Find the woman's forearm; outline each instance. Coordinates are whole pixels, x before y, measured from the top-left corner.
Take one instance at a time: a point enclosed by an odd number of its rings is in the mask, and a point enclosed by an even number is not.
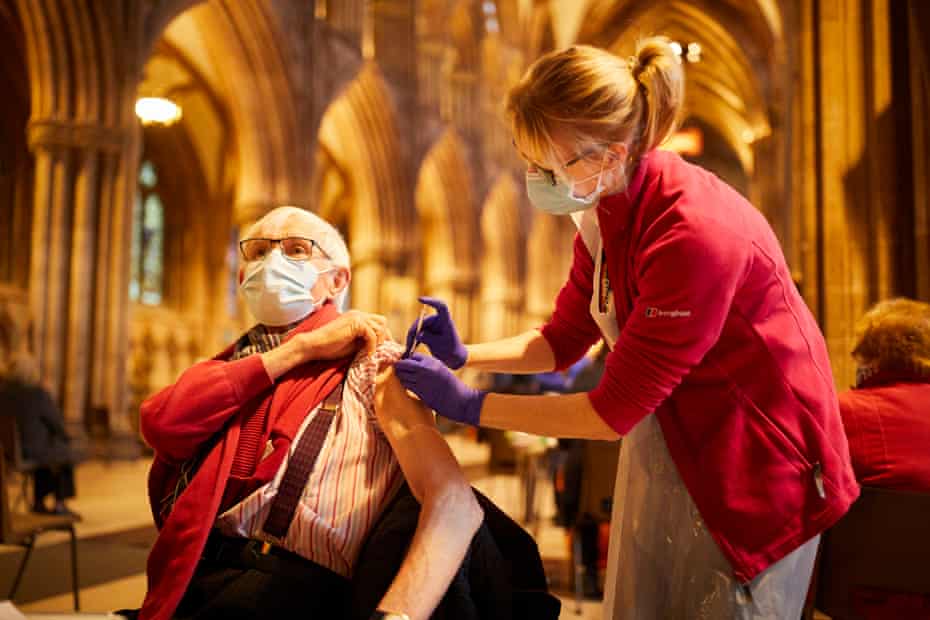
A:
[[[486,397],[481,411],[480,424],[484,427],[518,431],[552,437],[615,440],[620,437],[597,413],[586,393],[551,396],[532,396],[489,393]]]
[[[466,366],[480,371],[520,374],[528,374],[552,371],[555,366],[555,357],[549,343],[539,330],[534,329],[513,337],[480,344],[467,345],[468,356]]]

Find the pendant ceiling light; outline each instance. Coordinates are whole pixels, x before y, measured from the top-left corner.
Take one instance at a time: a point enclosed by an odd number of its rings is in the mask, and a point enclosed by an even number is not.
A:
[[[135,113],[144,126],[157,125],[169,126],[178,122],[182,116],[182,111],[179,105],[168,99],[160,97],[142,97],[137,100],[135,107]]]

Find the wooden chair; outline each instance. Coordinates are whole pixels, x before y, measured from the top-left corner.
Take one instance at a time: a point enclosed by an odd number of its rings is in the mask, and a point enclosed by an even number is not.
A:
[[[16,419],[13,415],[3,414],[0,418],[0,445],[4,450],[6,455],[8,471],[17,474],[19,478],[19,494],[13,506],[14,511],[21,503],[24,511],[30,508],[29,498],[29,486],[30,478],[37,468],[37,463],[24,458],[21,443],[21,438]]]
[[[12,601],[19,586],[35,544],[36,539],[40,533],[54,530],[67,531],[70,536],[73,599],[75,611],[79,611],[79,588],[76,539],[74,527],[77,517],[72,515],[49,515],[29,513],[15,513],[10,510],[6,482],[6,460],[4,448],[0,445],[0,544],[22,546],[26,550],[8,596]]]
[[[930,602],[930,494],[915,493],[863,487],[860,497],[845,516],[823,535],[815,584],[816,608],[836,620],[850,620],[862,617],[856,608],[855,593],[863,588],[925,596]]]

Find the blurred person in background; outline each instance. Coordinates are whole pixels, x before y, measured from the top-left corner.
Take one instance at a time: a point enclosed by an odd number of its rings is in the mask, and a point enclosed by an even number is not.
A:
[[[15,418],[20,438],[23,459],[39,466],[33,472],[34,489],[32,510],[37,513],[77,515],[67,507],[65,500],[75,497],[74,469],[73,465],[79,460],[73,449],[66,430],[62,413],[47,390],[41,385],[38,364],[26,345],[28,338],[9,338],[9,347],[16,350],[10,353],[0,369],[0,415],[9,415]],[[12,332],[16,326],[11,327],[3,331]]]
[[[848,438],[853,467],[858,480],[862,485],[917,492],[930,493],[930,304],[902,298],[880,302],[868,311],[856,325],[857,343],[852,353],[858,365],[856,386],[839,395],[840,410]]]

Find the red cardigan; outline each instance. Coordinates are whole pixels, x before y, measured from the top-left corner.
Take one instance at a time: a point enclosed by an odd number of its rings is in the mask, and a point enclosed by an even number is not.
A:
[[[858,480],[863,485],[917,492],[930,493],[930,382],[891,381],[868,382],[861,388],[842,393],[839,397],[840,409],[849,442],[852,463]]]
[[[141,406],[140,419],[142,433],[157,454],[149,474],[149,497],[159,534],[147,561],[148,590],[139,615],[140,620],[167,620],[172,617],[190,581],[218,512],[275,476],[302,421],[342,381],[351,359],[307,362],[292,369],[274,383],[268,375],[260,355],[254,354],[237,361],[228,361],[235,347],[231,346],[214,358],[194,365],[181,375],[176,383],[149,397]],[[205,455],[195,475],[167,513],[164,501],[177,487],[180,464],[203,451]],[[300,332],[312,330],[338,317],[335,307],[328,303],[301,323],[287,338]],[[270,455],[260,459],[268,442],[273,449]]]
[[[762,214],[719,178],[669,152],[653,151],[640,162],[625,192],[601,200],[597,210],[620,328],[619,339],[607,358],[605,376],[589,396],[595,410],[620,434],[625,434],[643,417],[655,411],[677,468],[711,533],[741,581],[746,581],[840,519],[858,495],[823,336],[793,283],[777,239]],[[554,314],[541,330],[553,349],[559,370],[568,367],[601,337],[589,312],[593,275],[593,259],[578,235],[570,275],[557,299]]]

